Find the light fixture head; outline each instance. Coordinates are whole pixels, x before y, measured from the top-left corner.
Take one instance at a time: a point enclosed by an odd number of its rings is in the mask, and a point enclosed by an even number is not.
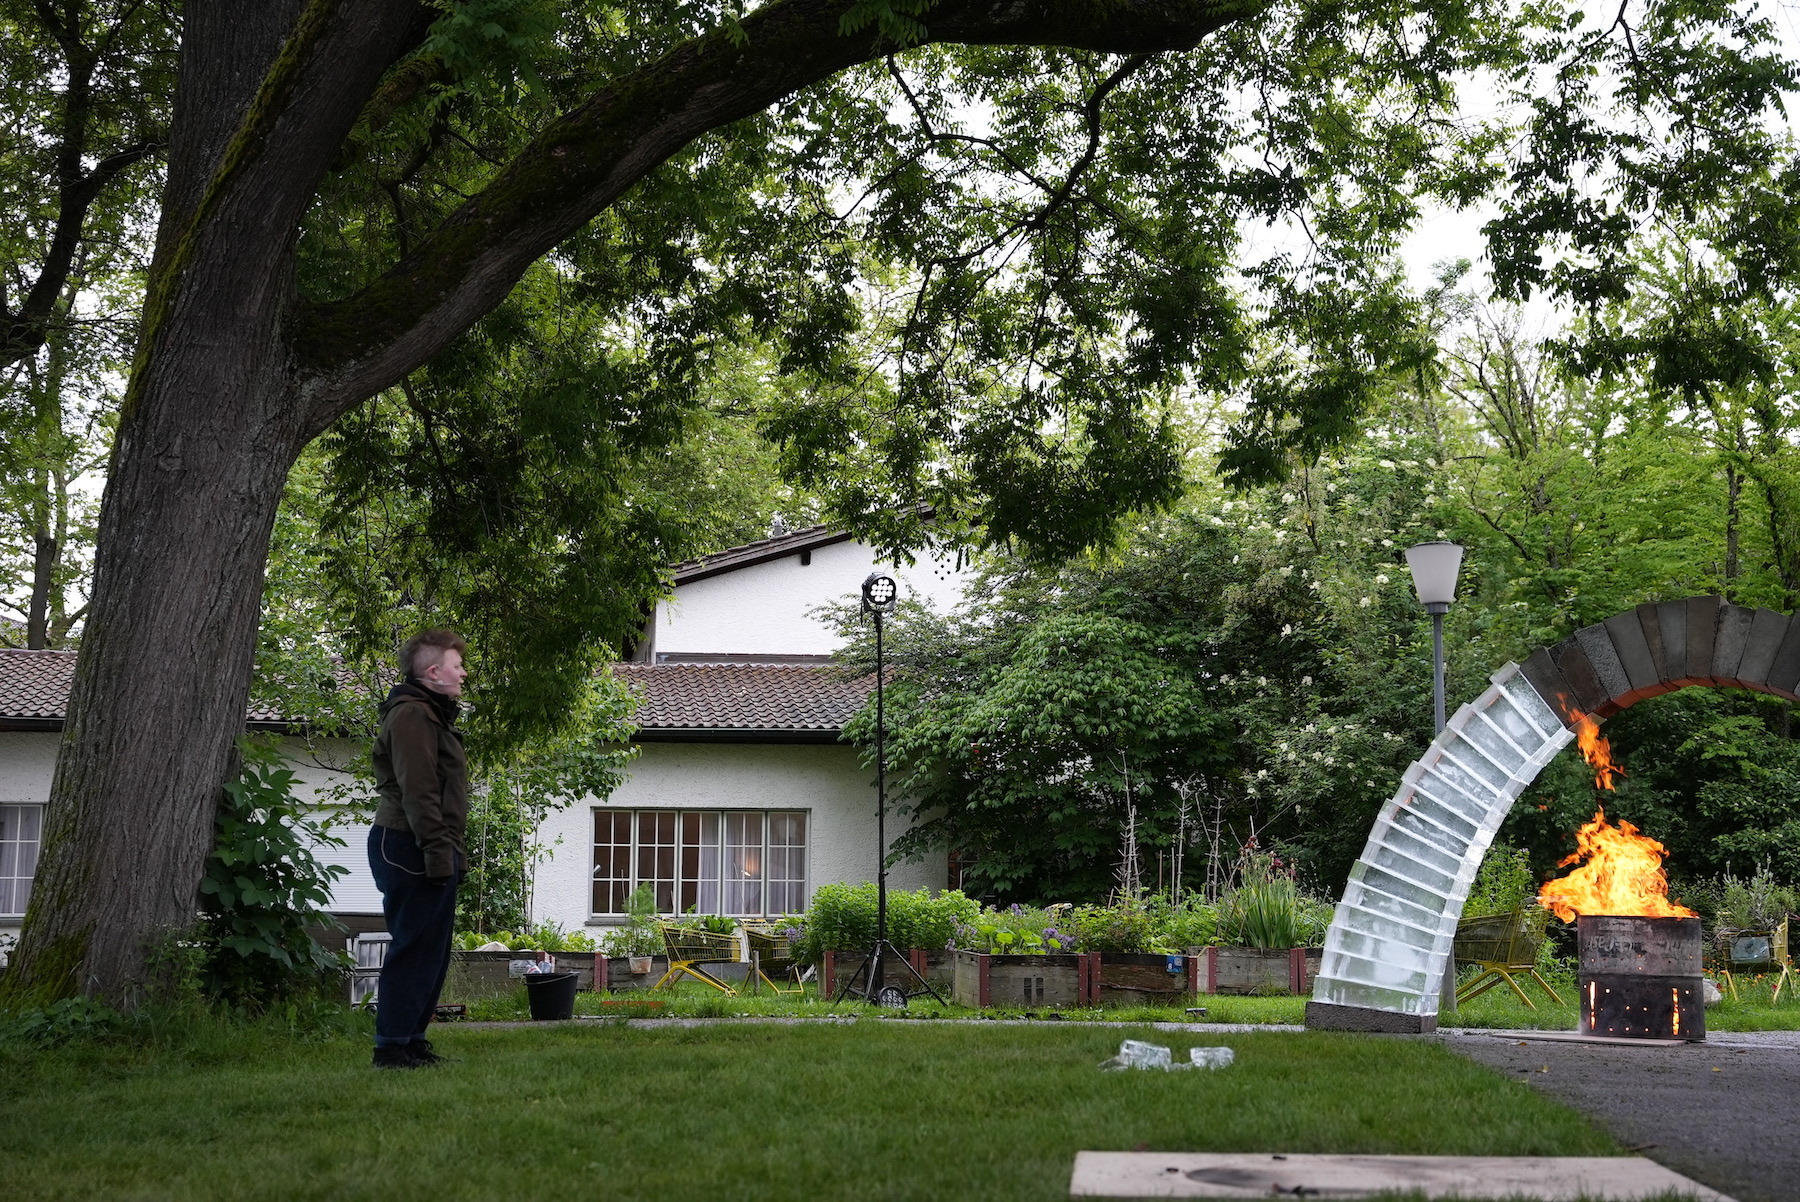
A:
[[[1407,549],[1405,553],[1419,599],[1429,613],[1443,614],[1455,600],[1457,581],[1464,550],[1461,545],[1447,541],[1434,541],[1416,545]]]
[[[864,580],[861,590],[863,607],[865,611],[883,614],[892,612],[898,601],[898,586],[893,578],[878,571],[872,573]]]

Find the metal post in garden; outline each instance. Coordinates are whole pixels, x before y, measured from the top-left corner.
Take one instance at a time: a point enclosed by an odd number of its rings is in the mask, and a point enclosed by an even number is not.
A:
[[[870,574],[861,585],[862,609],[874,622],[876,641],[876,703],[877,839],[878,864],[877,883],[877,937],[861,969],[845,981],[834,1001],[852,993],[869,1003],[889,1007],[905,1007],[909,998],[926,992],[942,1004],[944,1000],[890,942],[887,933],[887,859],[885,835],[885,685],[884,618],[897,606],[898,586],[892,578],[878,571]],[[899,986],[888,986],[885,981],[885,959],[890,956],[901,963],[922,988],[910,991]]]
[[[1434,732],[1441,735],[1446,725],[1445,676],[1443,637],[1443,621],[1453,602],[1464,549],[1461,545],[1447,541],[1433,541],[1407,548],[1406,556],[1418,598],[1433,621]],[[1456,980],[1454,954],[1450,953],[1452,957],[1445,971],[1441,991],[1440,1014],[1455,1013]]]
[[[1441,733],[1445,726],[1445,680],[1443,638],[1443,620],[1454,600],[1463,547],[1453,542],[1435,541],[1416,545],[1407,549],[1406,556],[1419,600],[1433,620],[1433,647],[1435,732]]]

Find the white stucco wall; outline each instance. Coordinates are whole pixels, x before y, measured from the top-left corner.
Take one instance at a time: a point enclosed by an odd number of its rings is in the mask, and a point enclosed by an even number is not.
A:
[[[0,804],[44,804],[48,801],[60,735],[52,732],[0,732]],[[380,913],[380,901],[367,866],[362,839],[366,823],[356,819],[333,830],[347,845],[342,848],[315,845],[314,854],[323,862],[343,864],[352,870],[336,884],[331,910],[347,913]],[[319,740],[310,745],[299,739],[283,739],[282,747],[297,775],[296,797],[311,802],[345,779],[344,773],[332,770],[366,754],[366,745],[360,740]],[[0,917],[0,935],[17,936],[21,920],[16,917]],[[340,811],[335,807],[322,807],[314,811],[316,817],[338,818]]]
[[[342,865],[350,871],[334,883],[329,910],[344,914],[380,914],[382,904],[367,863],[366,832],[373,809],[373,791],[366,779],[357,783],[349,770],[360,764],[366,769],[369,745],[364,739],[315,740],[310,744],[298,739],[283,739],[283,748],[297,776],[295,796],[304,801],[318,803],[311,816],[325,823],[329,832],[345,843],[341,848],[316,843],[311,850],[321,863]],[[345,785],[352,787],[346,798],[357,804],[347,810],[335,801]]]
[[[865,577],[879,566],[899,581],[905,593],[945,613],[959,601],[969,573],[956,571],[954,557],[936,560],[923,555],[911,566],[878,565],[874,550],[864,543],[847,541],[813,550],[810,565],[802,566],[799,554],[680,585],[674,597],[658,604],[653,650],[658,653],[831,654],[841,643],[835,631],[812,613],[819,605],[856,596]]]
[[[871,772],[860,765],[855,749],[845,746],[648,743],[634,762],[629,779],[603,804],[612,809],[676,808],[709,809],[800,810],[808,811],[807,899],[821,883],[872,880],[877,869],[875,796]],[[594,801],[585,799],[551,816],[542,829],[548,853],[535,878],[533,918],[572,929],[615,922],[590,913]],[[948,863],[935,854],[925,862],[898,864],[889,871],[891,888],[945,887]],[[890,841],[904,828],[894,813],[891,797],[888,826]]]

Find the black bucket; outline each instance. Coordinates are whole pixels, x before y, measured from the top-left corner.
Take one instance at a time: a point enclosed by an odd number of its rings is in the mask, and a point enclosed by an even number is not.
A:
[[[541,974],[528,974],[524,977],[531,1019],[541,1021],[569,1020],[573,1018],[574,1006],[580,974],[573,972],[556,972]]]

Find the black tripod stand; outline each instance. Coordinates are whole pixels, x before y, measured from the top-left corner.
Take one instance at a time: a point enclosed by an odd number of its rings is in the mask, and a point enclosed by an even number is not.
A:
[[[875,571],[862,584],[862,609],[873,617],[876,637],[876,684],[877,716],[876,733],[877,785],[878,895],[876,940],[860,969],[843,983],[833,1000],[833,1005],[849,995],[871,1004],[893,1008],[905,1007],[910,998],[928,994],[942,1005],[945,1000],[887,938],[887,870],[885,836],[885,743],[883,618],[896,606],[898,587],[892,578]],[[886,961],[890,958],[902,965],[918,985],[916,990],[886,983]]]

